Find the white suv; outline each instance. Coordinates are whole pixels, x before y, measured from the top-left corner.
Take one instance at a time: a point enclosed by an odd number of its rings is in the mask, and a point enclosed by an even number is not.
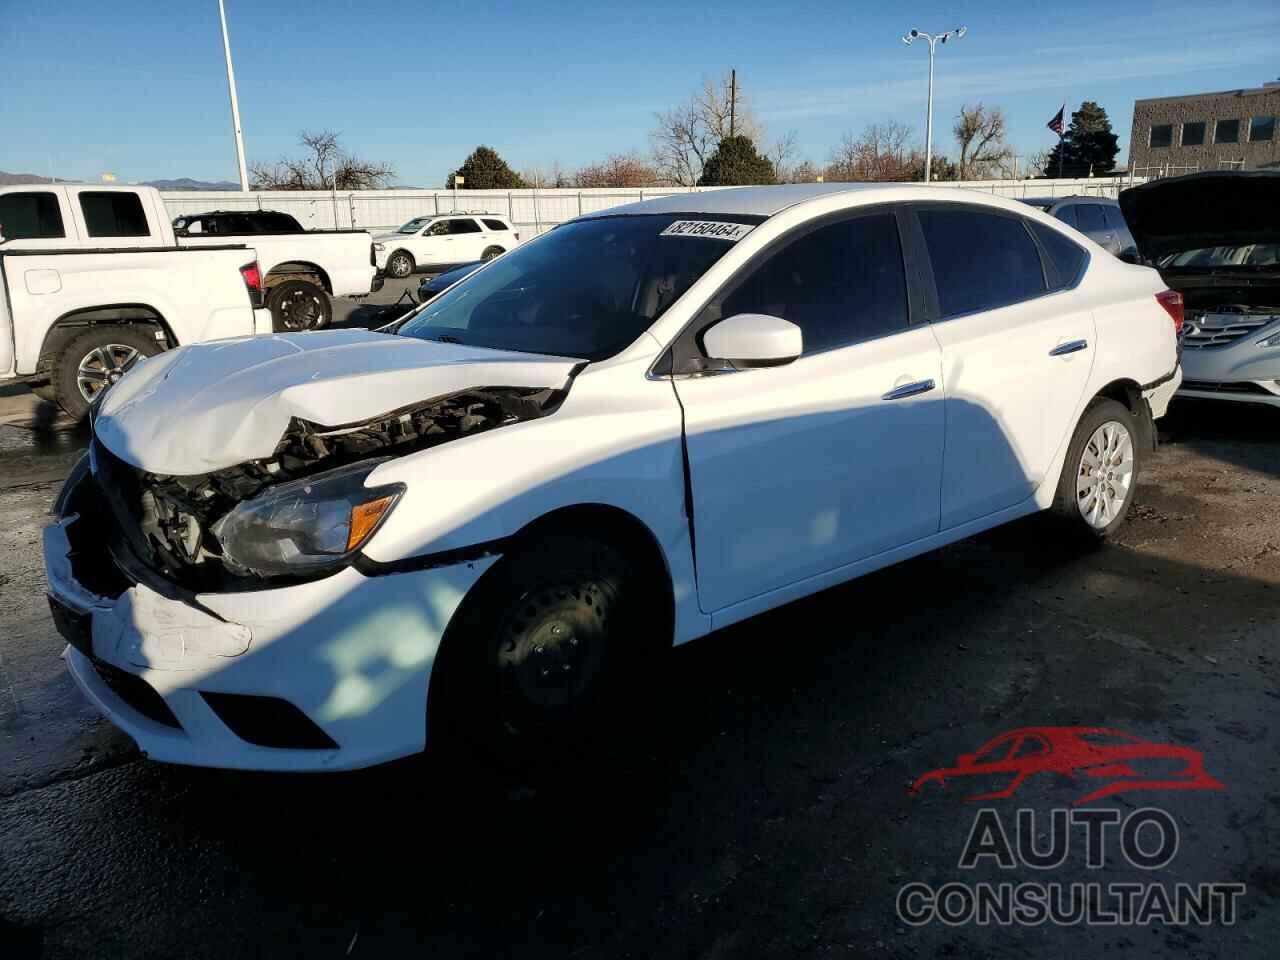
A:
[[[508,218],[488,213],[474,213],[416,217],[394,231],[374,235],[375,264],[390,276],[397,278],[407,277],[417,268],[433,268],[492,259],[519,244],[520,237]]]
[[[310,771],[363,766],[464,737],[494,751],[559,750],[572,759],[630,687],[647,694],[628,715],[662,708],[637,680],[669,646],[1038,510],[1055,510],[1065,532],[1105,539],[1125,518],[1161,414],[1180,379],[1176,338],[1182,303],[1153,270],[1120,262],[1070,227],[1024,205],[974,192],[921,186],[832,184],[726,190],[652,200],[571,221],[482,267],[413,313],[396,335],[350,329],[191,345],[148,360],[110,389],[96,412],[89,456],[68,479],[43,540],[51,599],[72,674],[84,693],[157,760],[225,767]]]

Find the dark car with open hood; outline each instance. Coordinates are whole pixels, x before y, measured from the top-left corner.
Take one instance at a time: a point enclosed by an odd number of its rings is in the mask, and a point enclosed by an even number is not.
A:
[[[1212,171],[1153,181],[1120,193],[1119,201],[1142,257],[1160,271],[1167,285],[1183,294],[1186,314],[1182,337],[1184,379],[1178,395],[1259,403],[1280,407],[1280,213],[1280,171]]]

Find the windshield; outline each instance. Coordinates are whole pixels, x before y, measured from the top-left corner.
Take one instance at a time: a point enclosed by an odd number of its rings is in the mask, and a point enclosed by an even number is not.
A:
[[[1161,261],[1160,267],[1237,267],[1274,266],[1280,263],[1280,244],[1249,244],[1241,246],[1226,246],[1199,248],[1170,255]]]
[[[612,356],[634,341],[733,245],[729,240],[696,235],[661,235],[681,217],[672,213],[601,218],[569,223],[507,253],[427,304],[397,332],[401,335],[466,345],[596,360]],[[735,235],[742,236],[751,226],[743,226]],[[738,222],[760,219],[737,217]]]
[[[402,225],[396,232],[402,234],[412,234],[418,231],[429,222],[433,218],[427,217],[420,217],[411,220]]]

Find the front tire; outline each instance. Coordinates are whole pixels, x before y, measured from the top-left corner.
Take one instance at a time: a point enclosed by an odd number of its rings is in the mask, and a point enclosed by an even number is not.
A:
[[[413,257],[406,251],[400,250],[395,252],[388,258],[386,270],[387,274],[393,278],[402,279],[411,275],[416,267]]]
[[[55,400],[67,414],[76,419],[83,417],[97,397],[136,364],[140,358],[153,356],[162,351],[151,328],[123,325],[102,325],[92,327],[72,340],[55,362],[51,379]]]
[[[326,292],[315,284],[304,280],[289,280],[273,288],[267,298],[267,305],[272,315],[273,329],[277,332],[297,332],[320,329],[328,325],[332,318],[332,304]]]
[[[492,246],[485,249],[481,258],[482,262],[487,262],[495,258],[505,252],[503,248],[499,246]]]
[[[1129,408],[1114,400],[1100,397],[1094,399],[1086,409],[1077,426],[1068,449],[1053,508],[1054,512],[1081,534],[1099,540],[1108,539],[1122,524],[1133,501],[1140,462],[1137,421]]]
[[[502,769],[559,772],[588,756],[612,752],[622,731],[627,694],[665,644],[644,581],[628,557],[616,547],[581,534],[558,532],[521,545],[487,572],[450,622],[432,678],[429,700],[428,739],[449,753],[481,754]]]

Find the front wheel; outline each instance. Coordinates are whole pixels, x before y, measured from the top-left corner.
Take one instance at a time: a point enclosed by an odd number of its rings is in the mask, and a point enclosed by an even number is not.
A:
[[[1068,449],[1053,509],[1080,532],[1100,540],[1110,537],[1123,522],[1133,501],[1139,464],[1136,421],[1130,410],[1118,401],[1098,397],[1089,405],[1077,426]]]
[[[499,246],[492,246],[485,249],[480,260],[487,262],[495,258],[505,252],[503,248]]]
[[[84,415],[97,397],[126,373],[142,358],[161,353],[161,347],[150,328],[138,326],[103,325],[90,328],[70,342],[55,362],[51,379],[56,402],[71,417],[78,419]]]
[[[291,280],[274,287],[266,299],[272,318],[275,332],[296,332],[320,329],[328,325],[332,317],[332,305],[326,292],[311,282],[303,280]]]

